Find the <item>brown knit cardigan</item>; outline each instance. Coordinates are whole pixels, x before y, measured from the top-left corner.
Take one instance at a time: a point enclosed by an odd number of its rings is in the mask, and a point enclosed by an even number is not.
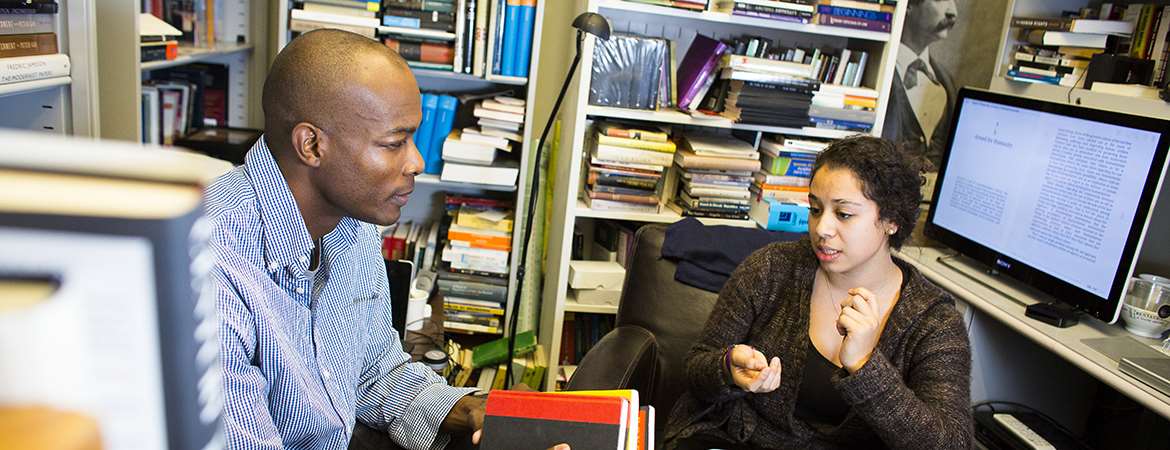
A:
[[[818,265],[807,237],[797,242],[774,243],[753,253],[735,271],[724,287],[700,337],[688,356],[685,376],[690,388],[676,404],[667,423],[665,448],[672,449],[678,439],[700,433],[760,448],[879,448],[920,449],[971,448],[973,440],[970,388],[971,355],[966,330],[950,296],[928,281],[910,265],[894,260],[903,273],[901,292],[871,359],[853,376],[841,368],[831,381],[851,409],[841,425],[812,425],[793,416],[810,342],[808,331],[813,280]],[[768,357],[779,356],[782,363],[782,380],[778,389],[768,394],[751,394],[729,384],[723,358],[727,348],[734,344],[750,344]]]

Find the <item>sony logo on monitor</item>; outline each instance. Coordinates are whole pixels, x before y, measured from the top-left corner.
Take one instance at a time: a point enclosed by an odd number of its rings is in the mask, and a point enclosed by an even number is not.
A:
[[[1002,268],[1005,269],[1010,269],[1012,264],[1000,258],[996,258],[995,262],[997,266]]]

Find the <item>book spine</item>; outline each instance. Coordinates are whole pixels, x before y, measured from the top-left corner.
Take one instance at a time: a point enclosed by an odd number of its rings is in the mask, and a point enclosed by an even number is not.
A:
[[[633,203],[654,205],[658,203],[659,199],[657,196],[651,195],[647,196],[639,195],[628,195],[594,191],[590,190],[588,193],[589,197],[595,199],[617,201]]]
[[[450,64],[454,57],[452,48],[445,45],[432,43],[403,41],[391,38],[387,38],[384,42],[386,46],[396,51],[405,59],[409,61],[414,61],[441,64]]]
[[[1071,20],[1052,18],[1040,18],[1018,17],[1013,17],[1011,21],[1011,26],[1015,27],[1040,29],[1062,31],[1068,31],[1072,24]]]
[[[491,45],[492,62],[491,73],[496,74],[502,74],[503,63],[504,33],[507,7],[506,0],[493,0],[493,6],[492,14],[494,15],[491,26],[493,29],[488,31],[491,33]]]
[[[7,35],[0,35],[0,58],[43,55],[48,54],[54,54],[58,52],[57,43],[57,37],[55,33],[37,33],[35,34]]]
[[[607,186],[622,187],[647,190],[651,191],[657,188],[658,180],[650,180],[642,178],[602,174],[595,172],[590,172],[587,178],[588,184],[598,184]]]
[[[506,0],[503,38],[503,42],[501,50],[502,56],[500,74],[506,76],[515,76],[516,62],[517,37],[520,25],[520,0]]]
[[[883,12],[851,8],[838,7],[827,5],[820,5],[817,12],[822,15],[829,15],[841,17],[849,17],[873,21],[889,23],[892,19],[892,14]]]
[[[27,34],[50,33],[54,32],[54,16],[46,14],[17,14],[0,16],[0,34],[6,35],[19,34]]]
[[[446,296],[497,302],[502,302],[506,301],[507,287],[480,283],[465,282],[445,280],[440,279],[437,283],[440,291]]]
[[[535,0],[521,0],[518,9],[518,26],[516,40],[514,70],[514,76],[521,77],[527,77],[531,58],[531,47],[535,22]]]
[[[836,26],[863,30],[883,32],[889,32],[891,24],[887,22],[868,20],[852,17],[846,17],[824,14],[818,15],[818,21],[821,25]]]
[[[477,77],[483,77],[485,71],[487,44],[488,22],[490,3],[488,0],[476,0],[476,10],[474,26],[474,40],[472,74]]]
[[[742,10],[737,8],[732,11],[732,15],[758,18],[781,21],[793,23],[807,24],[811,22],[811,17],[805,17],[783,13],[774,13]]]
[[[811,12],[794,10],[780,7],[766,6],[738,2],[734,4],[733,11],[762,13],[780,16],[788,16],[804,18],[811,18],[815,15]]]
[[[463,49],[462,60],[463,58],[462,72],[466,74],[472,74],[474,61],[475,35],[475,27],[478,3],[478,0],[466,0],[466,9],[463,22],[463,28],[461,35]]]
[[[388,8],[397,9],[424,10],[448,13],[454,12],[455,7],[453,2],[444,2],[429,0],[412,0],[406,1],[392,0],[386,3]]]
[[[43,55],[0,59],[0,84],[14,83],[70,75],[69,59],[67,55],[59,54]]]
[[[0,7],[0,15],[25,14],[54,14],[59,12],[58,5],[57,3],[34,3],[13,7]]]

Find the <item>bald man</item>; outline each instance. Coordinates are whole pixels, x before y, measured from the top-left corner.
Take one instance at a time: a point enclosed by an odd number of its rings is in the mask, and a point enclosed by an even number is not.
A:
[[[396,444],[409,449],[442,449],[452,433],[472,433],[477,442],[483,419],[483,400],[468,395],[473,389],[454,389],[427,367],[409,361],[391,324],[388,284],[375,226],[396,223],[414,188],[414,179],[424,164],[411,138],[421,119],[419,89],[403,58],[377,42],[346,32],[320,29],[294,39],[274,60],[263,90],[265,134],[248,153],[244,164],[213,182],[207,189],[206,202],[214,231],[211,245],[219,254],[212,275],[217,303],[225,395],[225,432],[228,448],[269,449],[346,449],[359,422],[388,435]]]

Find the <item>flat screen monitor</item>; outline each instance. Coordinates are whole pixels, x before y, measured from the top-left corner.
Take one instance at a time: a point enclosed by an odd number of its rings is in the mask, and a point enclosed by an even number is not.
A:
[[[1117,318],[1128,279],[1131,275],[1165,171],[1170,121],[964,88],[958,95],[952,116],[951,131],[938,174],[925,230],[927,235],[1001,273],[1112,324]]]

